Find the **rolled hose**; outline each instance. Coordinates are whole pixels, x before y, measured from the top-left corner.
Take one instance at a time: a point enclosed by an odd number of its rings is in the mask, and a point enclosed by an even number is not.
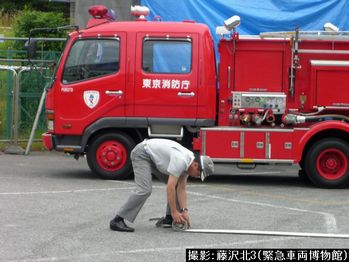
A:
[[[175,231],[184,231],[190,228],[189,227],[189,226],[187,222],[185,221],[180,222],[182,223],[176,223],[174,220],[172,224],[172,229]]]

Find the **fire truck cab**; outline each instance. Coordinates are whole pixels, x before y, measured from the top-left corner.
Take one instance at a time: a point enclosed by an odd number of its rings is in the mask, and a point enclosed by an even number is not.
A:
[[[68,152],[77,156],[86,154],[88,163],[92,171],[104,178],[123,179],[131,174],[130,152],[137,143],[148,137],[163,137],[176,139],[191,148],[211,157],[217,163],[229,163],[241,165],[274,164],[300,164],[301,173],[317,186],[334,188],[348,186],[349,179],[349,32],[284,32],[264,33],[259,36],[240,36],[235,29],[240,21],[234,18],[228,19],[218,47],[220,61],[217,74],[214,44],[208,26],[190,21],[176,22],[146,21],[143,17],[146,13],[145,9],[134,9],[140,19],[130,22],[114,22],[110,12],[103,5],[90,8],[92,17],[86,28],[71,33],[46,98],[46,108],[49,131],[42,136],[46,148]]]
[[[200,127],[216,125],[216,71],[214,45],[208,27],[191,21],[178,23],[170,22],[150,22],[142,20],[131,22],[116,22],[105,19],[102,13],[106,10],[102,7],[95,7],[91,9],[94,17],[90,20],[86,29],[71,33],[46,99],[46,109],[49,122],[49,131],[43,136],[47,148],[60,150],[74,154],[86,154],[89,165],[93,171],[105,178],[119,178],[128,177],[131,171],[129,155],[132,148],[146,137],[164,137],[182,140],[185,136],[190,143],[190,138]]]

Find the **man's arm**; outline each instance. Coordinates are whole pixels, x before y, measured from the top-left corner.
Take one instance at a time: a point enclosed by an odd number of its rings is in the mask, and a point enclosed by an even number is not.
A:
[[[180,208],[183,210],[181,214],[183,219],[186,221],[189,226],[190,226],[190,221],[189,216],[187,210],[187,198],[186,187],[188,175],[181,175],[177,183],[177,196]]]
[[[186,191],[187,175],[181,175],[178,180],[177,185],[177,196],[180,208],[183,209],[183,208],[187,208],[187,196]]]
[[[168,179],[167,186],[167,197],[168,203],[170,207],[171,211],[171,215],[175,222],[177,223],[181,223],[183,219],[182,219],[181,215],[178,211],[176,207],[176,187],[178,180],[178,179],[176,176],[170,175]]]

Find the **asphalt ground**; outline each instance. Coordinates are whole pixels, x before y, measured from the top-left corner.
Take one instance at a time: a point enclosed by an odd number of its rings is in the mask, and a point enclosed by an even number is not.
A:
[[[186,248],[345,248],[349,248],[349,239],[226,234],[206,234],[175,232],[171,229],[156,228],[150,218],[159,217],[164,214],[166,199],[165,185],[155,179],[152,193],[133,225],[137,231],[133,233],[114,232],[109,229],[109,223],[134,187],[133,180],[120,181],[102,180],[91,173],[84,158],[77,161],[60,153],[35,152],[27,156],[10,155],[0,154],[0,261],[150,261],[154,262],[171,261],[185,261]],[[188,184],[188,206],[193,229],[226,229],[349,234],[349,189],[335,190],[319,189],[299,179],[297,173],[297,167],[266,166],[251,170],[240,170],[230,166],[217,166],[215,175],[210,177],[204,182],[190,180]]]

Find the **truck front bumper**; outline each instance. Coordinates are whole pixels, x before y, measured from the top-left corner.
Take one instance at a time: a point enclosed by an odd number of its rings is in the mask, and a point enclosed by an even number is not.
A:
[[[53,142],[53,135],[49,133],[43,133],[42,136],[42,141],[45,148],[47,150],[51,151],[53,148],[54,147]]]

